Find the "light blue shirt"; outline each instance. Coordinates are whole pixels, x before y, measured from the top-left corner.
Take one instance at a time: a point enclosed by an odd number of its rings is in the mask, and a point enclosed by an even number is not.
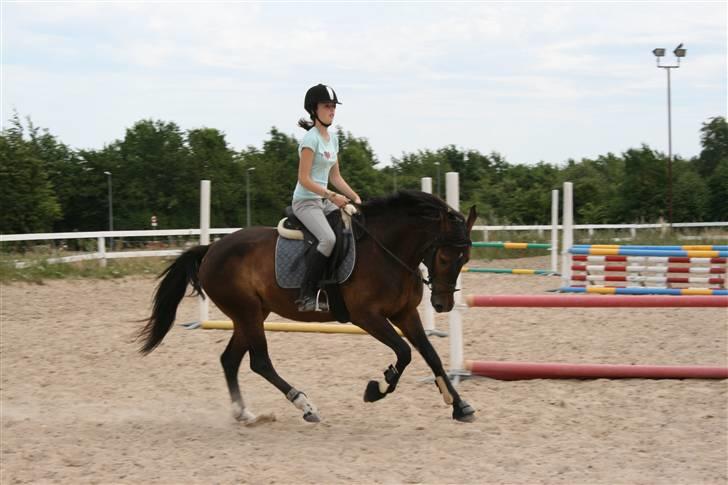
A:
[[[335,133],[329,133],[329,141],[324,140],[316,127],[314,127],[307,131],[299,145],[298,152],[300,158],[303,148],[308,148],[312,150],[314,154],[312,168],[310,174],[312,180],[323,188],[327,190],[330,170],[338,160],[338,154],[339,148],[338,139]],[[305,188],[297,182],[293,196],[293,201],[300,200],[322,198],[319,194],[312,192]]]

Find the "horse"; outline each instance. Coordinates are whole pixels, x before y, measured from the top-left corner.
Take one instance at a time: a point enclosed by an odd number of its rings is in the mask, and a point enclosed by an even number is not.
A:
[[[359,214],[353,218],[357,259],[352,273],[340,288],[352,322],[395,352],[396,362],[384,371],[384,382],[369,380],[364,393],[364,402],[378,401],[394,391],[403,372],[411,360],[411,348],[395,330],[394,324],[422,356],[435,376],[435,383],[447,405],[452,405],[452,419],[468,423],[475,419],[475,410],[457,393],[423,327],[417,308],[422,299],[424,282],[431,287],[431,303],[437,313],[448,312],[453,308],[457,277],[470,256],[470,232],[476,217],[475,206],[471,207],[467,218],[437,197],[423,192],[403,190],[386,196],[369,200],[358,207]],[[278,375],[269,356],[263,323],[270,312],[298,321],[325,322],[334,320],[329,312],[299,312],[295,303],[297,290],[280,288],[276,282],[274,261],[277,231],[270,227],[251,227],[230,234],[211,244],[194,247],[184,252],[162,272],[154,295],[152,312],[138,336],[143,342],[140,352],[146,355],[160,344],[174,322],[177,308],[190,284],[193,289],[192,294],[205,294],[234,322],[233,334],[220,358],[232,404],[234,419],[250,425],[261,419],[246,408],[238,382],[238,371],[244,355],[250,352],[250,368],[282,392],[291,403],[303,413],[303,419],[312,423],[320,420],[318,409],[309,398]],[[419,268],[421,261],[428,267],[429,282],[422,278]]]

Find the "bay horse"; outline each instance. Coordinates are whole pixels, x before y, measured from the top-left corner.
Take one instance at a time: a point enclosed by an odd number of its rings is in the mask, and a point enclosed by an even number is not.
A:
[[[410,346],[395,332],[394,324],[420,353],[434,374],[436,384],[446,404],[452,405],[452,417],[459,421],[469,422],[475,419],[475,410],[457,394],[425,332],[417,308],[423,293],[423,281],[418,266],[422,261],[428,267],[431,287],[431,302],[436,312],[448,312],[453,308],[457,277],[470,255],[470,232],[476,217],[475,207],[471,208],[467,219],[440,199],[424,192],[403,190],[385,197],[372,199],[359,206],[360,215],[354,218],[357,235],[355,267],[349,279],[341,285],[341,292],[353,323],[393,350],[397,361],[384,371],[384,382],[369,381],[364,394],[364,402],[374,402],[393,392],[403,372],[411,360]],[[277,233],[275,228],[253,227],[237,231],[212,244],[191,248],[179,256],[162,274],[154,296],[152,313],[138,337],[143,341],[141,352],[146,355],[159,345],[173,324],[178,306],[190,283],[195,294],[203,292],[234,322],[233,334],[220,358],[232,402],[234,418],[249,425],[260,419],[245,407],[237,377],[240,364],[246,352],[250,352],[250,367],[278,389],[302,412],[306,421],[317,422],[320,418],[316,407],[303,392],[296,389],[277,374],[269,356],[263,322],[271,311],[292,320],[324,322],[334,320],[330,312],[299,312],[295,303],[297,289],[281,289],[276,282],[274,262]]]

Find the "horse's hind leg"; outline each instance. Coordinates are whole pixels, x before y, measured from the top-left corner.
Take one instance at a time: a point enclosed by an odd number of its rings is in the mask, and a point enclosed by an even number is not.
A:
[[[465,401],[458,394],[444,369],[440,358],[430,342],[423,328],[419,313],[415,310],[411,310],[392,318],[393,322],[400,328],[405,336],[420,353],[435,375],[435,382],[446,404],[453,405],[453,418],[459,421],[472,422],[475,418],[475,410]]]
[[[248,341],[251,361],[250,365],[252,370],[263,377],[281,391],[286,397],[290,401],[299,409],[303,412],[303,419],[309,422],[320,422],[320,417],[317,408],[307,397],[303,392],[299,391],[282,379],[275,370],[269,357],[263,322],[261,320],[259,324],[249,326],[245,328],[246,334]]]
[[[257,422],[259,418],[246,408],[240,389],[238,379],[238,373],[240,364],[245,354],[249,350],[242,332],[236,328],[225,350],[220,357],[232,403],[232,413],[234,418],[239,421],[249,424]]]

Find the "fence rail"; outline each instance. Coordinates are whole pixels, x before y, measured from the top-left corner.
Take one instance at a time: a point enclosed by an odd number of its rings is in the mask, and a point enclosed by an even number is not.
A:
[[[77,232],[22,234],[10,234],[0,235],[0,243],[32,241],[47,241],[97,239],[97,251],[88,253],[68,256],[47,258],[46,262],[55,263],[100,259],[98,260],[139,257],[157,257],[178,254],[180,250],[171,249],[161,250],[157,248],[144,250],[114,251],[107,247],[107,240],[127,238],[144,238],[151,240],[156,237],[193,236],[200,237],[200,228],[189,229],[139,230]],[[596,230],[630,230],[632,237],[636,236],[636,231],[642,229],[660,229],[665,230],[671,226],[665,224],[592,224],[588,225],[573,225],[574,230],[588,230],[591,237]],[[536,231],[540,233],[551,230],[553,225],[478,225],[473,227],[473,231],[483,231],[483,241],[488,241],[489,233],[497,231]],[[699,222],[697,223],[673,223],[672,228],[728,228],[728,222]],[[231,234],[240,228],[211,228],[209,232],[210,236]],[[684,236],[678,236],[678,239],[699,239],[700,236]],[[20,267],[26,266],[30,263],[19,261],[15,266]],[[711,236],[717,239],[728,239],[728,235]],[[629,240],[629,238],[615,238],[615,240]],[[563,230],[563,226],[559,223],[558,230]]]

